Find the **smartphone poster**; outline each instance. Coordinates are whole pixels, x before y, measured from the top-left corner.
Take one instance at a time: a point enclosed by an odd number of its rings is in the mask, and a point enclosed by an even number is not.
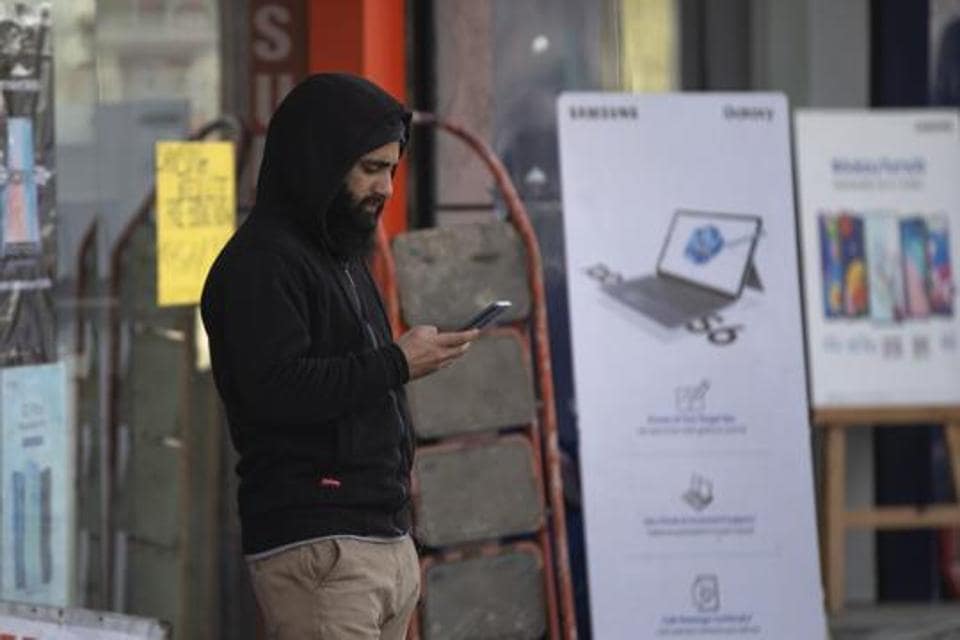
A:
[[[3,446],[0,455],[0,490],[2,494],[2,541],[0,555],[0,599],[60,606],[69,605],[73,571],[72,550],[74,527],[73,473],[74,463],[73,448],[67,412],[66,379],[64,365],[52,364],[0,369],[0,422],[2,429]]]
[[[808,336],[807,346],[811,372],[812,398],[815,408],[954,405],[960,400],[960,320],[956,313],[956,249],[960,236],[960,137],[956,110],[839,111],[799,110],[795,116],[795,145]]]
[[[788,108],[783,95],[759,93],[637,95],[569,92],[558,99],[564,238],[593,638],[717,637],[822,640],[826,635],[817,549]],[[824,238],[815,263],[836,285],[817,305],[838,316],[869,313],[867,229],[852,211],[835,207],[823,213]]]

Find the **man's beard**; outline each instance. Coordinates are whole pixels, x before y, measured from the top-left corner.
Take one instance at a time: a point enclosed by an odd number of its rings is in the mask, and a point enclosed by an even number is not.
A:
[[[332,251],[340,257],[349,258],[370,256],[375,245],[377,224],[385,202],[384,198],[377,196],[370,196],[357,200],[344,185],[335,196],[326,213],[326,229]]]

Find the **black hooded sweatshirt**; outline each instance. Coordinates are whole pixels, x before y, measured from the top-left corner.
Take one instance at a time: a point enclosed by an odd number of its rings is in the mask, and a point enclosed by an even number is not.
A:
[[[410,377],[405,356],[392,339],[379,294],[362,259],[342,258],[326,232],[325,215],[350,168],[362,155],[389,142],[406,140],[411,114],[373,83],[341,73],[311,76],[291,91],[274,114],[268,129],[253,211],[220,253],[207,278],[201,301],[202,318],[209,337],[214,380],[226,410],[232,442],[238,453],[239,503],[244,553],[250,554],[328,535],[397,536],[409,531],[409,476],[413,446],[402,386]]]

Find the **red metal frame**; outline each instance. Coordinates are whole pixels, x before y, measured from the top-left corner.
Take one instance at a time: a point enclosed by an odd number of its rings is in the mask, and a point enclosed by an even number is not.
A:
[[[524,206],[502,162],[482,139],[459,124],[438,118],[430,113],[414,112],[413,126],[430,126],[441,129],[465,142],[477,155],[491,173],[505,203],[510,221],[517,230],[526,249],[528,282],[532,298],[532,316],[529,329],[533,339],[536,383],[539,394],[539,428],[531,429],[535,453],[543,456],[542,465],[551,513],[552,539],[546,527],[539,536],[545,557],[545,571],[551,638],[573,639],[577,637],[575,610],[567,544],[567,537],[560,465],[560,455],[548,331],[546,297],[541,254],[537,238]],[[377,237],[379,257],[382,261],[385,276],[380,283],[384,294],[388,316],[395,334],[399,335],[404,328],[400,312],[399,296],[396,283],[396,266],[390,250],[386,232],[381,228]],[[556,591],[559,595],[561,637],[554,608]]]
[[[84,348],[90,346],[85,344],[84,327],[82,308],[87,304],[87,280],[90,275],[87,268],[86,257],[95,247],[97,223],[94,219],[88,227],[81,239],[78,247],[76,265],[77,280],[75,290],[75,299],[77,303],[75,310],[74,343],[75,353],[83,353]]]
[[[107,606],[113,600],[113,505],[114,475],[116,464],[114,444],[118,427],[119,401],[121,381],[119,377],[120,361],[120,306],[116,303],[119,299],[124,253],[137,228],[148,221],[150,211],[155,207],[156,189],[153,184],[131,218],[110,249],[110,264],[108,277],[110,301],[108,330],[106,334],[109,346],[107,403],[104,411],[109,432],[101,442],[102,448],[101,453],[101,524],[103,551],[101,559],[101,581],[103,597]],[[250,151],[250,131],[243,122],[232,116],[223,116],[204,125],[190,135],[186,140],[194,141],[204,139],[216,132],[231,133],[237,146],[235,179],[239,182]]]

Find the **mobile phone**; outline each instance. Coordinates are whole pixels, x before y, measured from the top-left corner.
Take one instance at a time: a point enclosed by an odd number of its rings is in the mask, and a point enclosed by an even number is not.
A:
[[[903,278],[899,222],[890,212],[878,211],[865,218],[865,229],[868,269],[870,315],[873,320],[880,322],[901,322],[906,314],[906,305]]]
[[[868,289],[866,255],[863,222],[861,217],[848,213],[841,213],[838,219],[838,225],[844,282],[843,291],[843,309],[845,317],[854,318],[869,315],[869,293]]]
[[[497,300],[489,304],[466,323],[460,330],[481,329],[489,325],[498,317],[512,306],[512,302],[505,300]]]
[[[905,287],[908,315],[913,318],[924,318],[929,316],[931,310],[927,289],[928,272],[927,251],[927,227],[925,218],[918,216],[901,220],[900,225]]]
[[[819,218],[819,228],[821,255],[821,265],[823,280],[823,297],[824,313],[827,318],[837,318],[843,316],[843,266],[841,258],[838,220],[836,216],[821,214]]]
[[[927,222],[928,232],[927,251],[928,275],[928,293],[932,313],[937,315],[952,316],[954,288],[952,275],[948,219],[943,215],[928,216]]]

